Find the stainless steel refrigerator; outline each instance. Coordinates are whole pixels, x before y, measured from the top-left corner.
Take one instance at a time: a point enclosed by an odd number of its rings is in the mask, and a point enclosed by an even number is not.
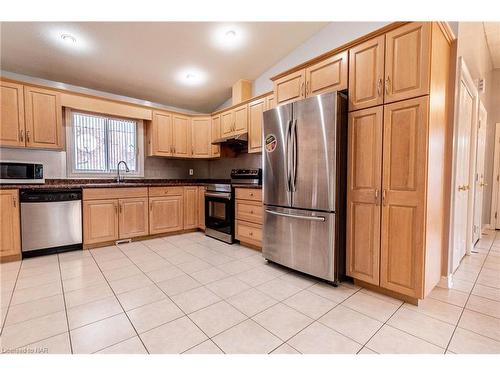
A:
[[[266,259],[302,272],[337,283],[345,271],[345,229],[347,134],[347,98],[344,93],[336,92],[320,95],[274,108],[264,112],[263,143],[263,190],[264,216],[262,253]]]

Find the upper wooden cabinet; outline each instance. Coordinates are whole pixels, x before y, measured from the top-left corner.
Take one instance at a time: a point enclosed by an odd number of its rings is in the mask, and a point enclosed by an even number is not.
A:
[[[242,105],[221,113],[220,116],[220,126],[221,136],[225,137],[226,136],[235,135],[245,133],[248,131],[248,107],[246,103]]]
[[[20,216],[18,195],[18,191],[14,189],[10,190],[0,190],[0,260],[15,260],[15,258],[20,258],[21,252]]]
[[[173,136],[173,155],[177,157],[187,157],[191,156],[192,151],[191,146],[191,119],[186,116],[174,114],[172,118]]]
[[[62,108],[60,98],[60,93],[56,91],[1,81],[1,103],[0,146],[11,146],[48,149],[63,149],[63,143]]]
[[[274,94],[270,94],[265,97],[266,105],[266,110],[268,110],[276,107],[275,96]]]
[[[354,47],[349,50],[349,110],[356,110],[382,104],[384,99],[383,95],[384,65],[384,54],[385,38],[383,35],[367,41]]]
[[[349,113],[348,148],[347,215],[347,274],[357,279],[377,285],[379,284],[380,246],[380,236],[381,214],[382,152],[383,106],[379,106]]]
[[[213,141],[221,137],[221,115],[219,114],[214,116],[213,116],[211,120],[211,141]],[[220,146],[211,144],[211,152],[210,156],[213,157],[220,157]]]
[[[386,33],[385,64],[385,103],[397,101],[428,94],[429,90],[430,64],[430,41],[431,33],[430,31],[431,23],[427,22],[413,22],[392,31]]]
[[[306,68],[306,97],[312,96],[328,92],[347,89],[348,73],[348,55],[347,51],[345,51]]]
[[[24,138],[25,134],[24,98],[23,85],[2,81],[0,81],[1,89],[0,95],[1,99],[0,138],[0,145],[5,146],[24,146],[25,142]]]
[[[274,93],[276,105],[280,105],[327,92],[338,91],[347,89],[348,73],[348,55],[346,50],[298,71],[289,74],[274,81]]]
[[[248,103],[248,115],[249,119],[248,124],[249,124],[248,131],[248,153],[262,152],[262,140],[263,118],[263,113],[266,109],[266,98],[261,98]]]
[[[24,87],[25,107],[25,113],[26,143],[27,147],[31,147],[51,149],[58,149],[62,148],[62,107],[60,101],[60,93],[50,90],[26,86]]]
[[[154,111],[152,115],[152,122],[146,127],[148,147],[148,156],[173,156],[173,139],[172,116],[170,113],[164,112]]]
[[[191,126],[192,138],[191,140],[192,144],[192,157],[197,158],[209,158],[211,155],[211,135],[212,129],[211,118],[207,117],[193,117],[192,120],[192,128]]]

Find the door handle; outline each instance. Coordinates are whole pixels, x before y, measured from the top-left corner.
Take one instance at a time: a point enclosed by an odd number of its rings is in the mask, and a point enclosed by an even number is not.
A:
[[[379,78],[377,84],[377,92],[378,96],[381,96],[382,94],[382,89],[383,79],[381,78]]]
[[[29,142],[30,142],[30,131],[28,131],[30,130],[26,131],[26,141]]]
[[[13,206],[14,208],[17,207],[17,202],[16,197],[13,196],[12,198],[13,200]]]
[[[24,142],[24,130],[21,129],[19,132],[20,134],[19,133],[20,142]]]
[[[115,211],[115,213],[118,213],[118,205],[116,204],[114,205]]]
[[[292,143],[292,165],[291,186],[292,191],[295,192],[296,190],[296,186],[297,162],[297,120],[296,118],[293,122],[291,131]]]
[[[326,218],[322,216],[311,216],[301,215],[289,214],[273,211],[266,209],[265,211],[270,214],[278,216],[294,218],[307,220],[312,221],[319,221],[323,222],[326,221]]]
[[[286,158],[285,163],[286,171],[287,187],[287,191],[290,192],[291,191],[290,172],[290,130],[292,121],[290,119],[287,123],[287,127],[285,133],[285,150]]]
[[[306,83],[305,94],[306,96],[309,95],[310,87],[310,83],[308,80]]]
[[[378,207],[379,204],[379,190],[377,189],[376,188],[374,193],[375,197],[375,202]]]
[[[384,207],[386,204],[386,189],[383,189],[382,194],[382,203]]]
[[[390,78],[388,75],[385,81],[385,91],[386,95],[389,95]]]
[[[480,185],[480,187],[484,187],[489,185],[488,184],[484,182],[481,182]]]
[[[300,86],[300,94],[303,96],[305,96],[304,87],[304,82],[302,82]]]
[[[122,205],[120,202],[119,207],[119,212],[122,213]]]

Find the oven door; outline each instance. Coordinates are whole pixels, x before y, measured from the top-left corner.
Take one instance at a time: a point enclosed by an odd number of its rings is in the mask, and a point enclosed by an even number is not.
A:
[[[206,228],[205,232],[208,236],[213,237],[228,243],[232,243],[234,238],[234,208],[233,201],[231,198],[231,193],[223,193],[207,191],[205,194],[205,224]]]

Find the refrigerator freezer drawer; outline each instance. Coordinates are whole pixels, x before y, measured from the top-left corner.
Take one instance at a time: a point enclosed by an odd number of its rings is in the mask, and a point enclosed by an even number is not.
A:
[[[330,281],[338,281],[338,275],[335,274],[334,258],[335,214],[323,212],[265,206],[263,233],[263,244],[262,248],[263,256],[267,259],[290,268]]]

